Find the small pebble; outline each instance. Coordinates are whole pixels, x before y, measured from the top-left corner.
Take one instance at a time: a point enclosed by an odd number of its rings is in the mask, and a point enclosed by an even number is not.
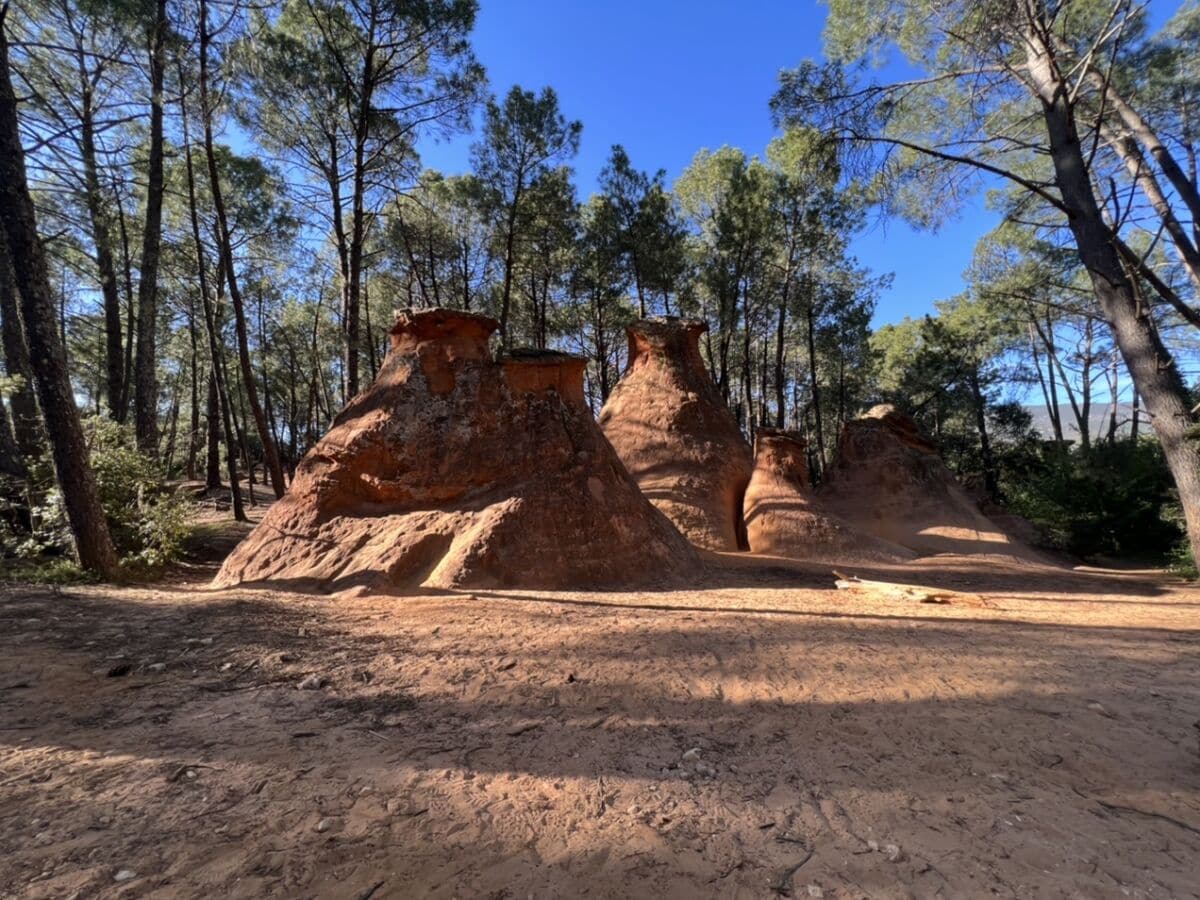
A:
[[[137,873],[133,870],[129,869],[121,869],[115,874],[114,879],[115,882],[123,882],[131,880],[137,877]]]
[[[698,747],[693,747],[685,752],[682,756],[683,762],[688,762],[699,759],[701,754],[701,749]]]
[[[333,826],[333,820],[326,818],[322,819],[316,824],[315,829],[318,833],[325,833]]]
[[[315,674],[311,674],[300,681],[298,688],[301,690],[319,690],[324,687],[326,683],[326,679],[322,676]]]
[[[808,884],[806,889],[809,897],[814,898],[823,898],[824,896],[823,890],[818,884]]]
[[[150,665],[146,667],[149,672],[160,673],[166,670],[166,663],[158,662]]]

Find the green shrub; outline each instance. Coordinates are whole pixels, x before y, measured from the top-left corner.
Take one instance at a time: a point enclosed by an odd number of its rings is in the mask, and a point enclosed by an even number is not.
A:
[[[96,477],[98,490],[115,546],[125,567],[133,571],[161,567],[179,556],[189,530],[188,521],[193,507],[186,499],[163,490],[161,475],[154,462],[137,450],[130,429],[104,418],[92,417],[83,422],[89,446],[89,459]],[[73,545],[60,490],[55,486],[48,489],[31,510],[32,530],[24,533],[8,526],[0,541],[9,555],[28,560],[69,555]]]
[[[1136,442],[1101,443],[1086,450],[1074,447],[1069,453],[1049,447],[1039,454],[1025,454],[1005,474],[1005,490],[1012,510],[1035,523],[1047,536],[1052,546],[1083,557],[1103,555],[1148,559],[1165,562],[1184,534],[1178,517],[1172,514],[1173,484],[1158,442],[1147,440]]]

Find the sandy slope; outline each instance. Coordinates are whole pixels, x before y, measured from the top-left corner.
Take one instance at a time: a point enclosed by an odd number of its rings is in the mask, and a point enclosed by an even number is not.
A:
[[[829,590],[829,575],[761,561],[730,561],[692,590],[635,594],[488,593],[332,600],[277,592],[205,590],[201,573],[151,588],[5,589],[0,595],[0,896],[31,897],[733,897],[1196,896],[1200,888],[1200,592],[1128,578],[1069,575],[947,558],[865,576],[951,586],[977,593],[990,605],[938,605]],[[310,672],[329,680],[320,691],[296,688]],[[112,678],[106,672],[126,662],[133,672]]]

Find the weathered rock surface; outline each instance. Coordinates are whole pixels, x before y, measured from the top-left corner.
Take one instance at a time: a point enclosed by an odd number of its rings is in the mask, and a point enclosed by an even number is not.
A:
[[[391,333],[391,349],[375,382],[346,406],[329,431],[305,457],[289,490],[226,561],[215,581],[218,586],[266,582],[326,591],[467,586],[587,587],[659,581],[694,564],[694,551],[670,523],[643,496],[596,425],[583,399],[583,359],[556,353],[525,353],[494,360],[487,343],[498,323],[484,316],[446,310],[401,313]]]
[[[986,517],[958,483],[942,461],[933,442],[920,433],[913,421],[889,405],[878,405],[858,419],[846,423],[840,436],[837,460],[819,494],[826,509],[850,523],[855,528],[922,554],[942,553],[986,553],[1023,556],[1035,556],[1027,547],[1011,539],[997,524]]]
[[[639,320],[628,328],[630,364],[599,415],[600,427],[645,495],[695,544],[707,549],[726,551],[746,548],[741,516],[743,495],[753,467],[750,448],[705,366],[699,350],[699,337],[707,328],[704,322],[666,317]]]
[[[901,561],[916,558],[914,552],[856,529],[843,519],[827,511],[814,492],[809,476],[806,440],[796,432],[764,428],[755,433],[755,468],[745,494],[744,515],[750,550],[754,552],[822,562]]]

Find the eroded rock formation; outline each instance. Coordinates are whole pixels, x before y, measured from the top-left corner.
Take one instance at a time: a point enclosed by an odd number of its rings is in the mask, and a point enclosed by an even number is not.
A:
[[[745,494],[744,515],[749,549],[754,552],[822,562],[900,561],[916,557],[912,551],[857,530],[841,518],[828,512],[814,493],[809,475],[806,440],[796,432],[764,428],[756,432],[754,470]]]
[[[600,427],[645,495],[696,545],[713,550],[738,550],[746,547],[741,515],[743,495],[753,467],[750,448],[705,366],[699,350],[699,336],[708,328],[704,322],[666,317],[640,320],[629,327],[629,367],[600,412]]]
[[[391,333],[391,349],[375,382],[346,406],[329,431],[305,457],[288,492],[226,561],[216,580],[218,586],[264,582],[327,591],[465,586],[588,587],[658,581],[694,564],[694,552],[671,524],[645,499],[597,427],[583,399],[583,359],[556,353],[519,353],[494,361],[487,342],[498,323],[484,316],[446,310],[401,313]]]
[[[946,468],[933,442],[920,433],[913,421],[889,405],[878,405],[858,419],[846,423],[839,438],[837,462],[819,493],[825,507],[857,529],[920,553],[989,553],[1026,556],[1033,554],[984,515]]]

